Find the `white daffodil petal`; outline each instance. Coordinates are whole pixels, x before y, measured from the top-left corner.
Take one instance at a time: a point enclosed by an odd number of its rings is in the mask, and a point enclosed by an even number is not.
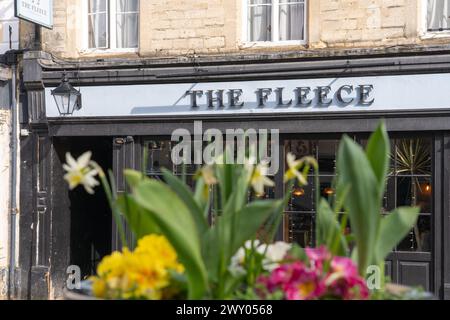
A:
[[[302,185],[307,185],[308,183],[306,179],[301,173],[297,171],[295,174],[297,178]]]
[[[92,153],[91,151],[87,151],[78,158],[77,163],[79,167],[84,168],[88,166],[92,155]]]
[[[66,154],[66,160],[67,164],[71,167],[69,168],[75,169],[77,166],[77,162],[68,151]]]
[[[264,179],[264,185],[270,187],[274,187],[275,185],[274,181],[273,181],[269,178],[267,177],[262,178]]]

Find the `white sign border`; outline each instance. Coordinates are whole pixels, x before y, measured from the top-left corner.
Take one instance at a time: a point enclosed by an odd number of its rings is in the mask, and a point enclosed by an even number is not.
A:
[[[53,0],[49,0],[51,9],[50,20],[50,24],[43,23],[42,21],[38,21],[34,19],[24,16],[23,15],[19,13],[18,7],[18,3],[23,0],[14,0],[14,5],[15,17],[22,19],[29,22],[34,23],[41,26],[51,30],[53,30],[54,23],[53,12]]]

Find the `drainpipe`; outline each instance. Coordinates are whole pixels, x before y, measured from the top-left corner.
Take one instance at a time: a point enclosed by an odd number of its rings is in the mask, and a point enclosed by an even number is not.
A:
[[[11,120],[10,163],[10,247],[9,266],[8,289],[8,299],[14,298],[15,280],[16,250],[16,235],[17,201],[17,194],[16,190],[17,186],[17,160],[18,140],[17,136],[18,128],[17,120],[18,118],[16,92],[17,52],[12,52],[13,61],[11,61],[12,74],[11,87]]]

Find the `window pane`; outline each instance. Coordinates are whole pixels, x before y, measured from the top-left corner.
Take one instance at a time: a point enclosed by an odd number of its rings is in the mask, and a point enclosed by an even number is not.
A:
[[[293,2],[288,4],[280,4],[279,13],[279,40],[283,41],[288,40],[304,40],[304,3],[299,3],[298,1],[290,0],[282,2]]]
[[[336,167],[336,155],[339,143],[339,140],[319,140],[316,144],[318,161],[320,174],[330,174],[334,175]]]
[[[137,48],[138,46],[139,15],[138,10],[138,0],[117,0],[117,16],[116,14],[117,22],[116,34],[117,44],[117,48]]]
[[[93,13],[106,12],[107,10],[107,0],[89,0],[89,13]]]
[[[252,0],[248,9],[249,13],[248,21],[249,23],[248,27],[249,29],[249,41],[271,41],[271,14],[272,10],[271,5],[271,1],[265,0]]]
[[[118,13],[125,12],[138,12],[139,8],[139,0],[117,0],[117,11]]]
[[[436,31],[449,30],[450,26],[450,1],[446,0],[428,0],[427,26],[428,31]]]
[[[431,187],[431,179],[423,177],[397,177],[397,207],[404,206],[416,206],[420,207],[422,213],[431,213],[431,196],[432,192]]]
[[[100,14],[95,14],[89,15],[89,48],[106,48],[108,45],[108,38],[107,15],[105,12]]]
[[[288,209],[290,211],[314,211],[314,193],[313,191],[314,181],[313,177],[308,177],[308,185],[304,186],[298,186],[298,182],[295,183],[295,185],[291,191],[291,195],[289,204]]]
[[[419,216],[417,224],[410,232],[400,243],[397,247],[397,251],[407,251],[426,252],[430,252],[432,244],[431,229],[431,216]]]
[[[395,159],[396,174],[399,175],[431,175],[431,141],[427,139],[399,139],[401,140],[396,140]]]
[[[149,141],[147,144],[147,150],[148,154],[147,163],[147,174],[153,176],[162,176],[162,168],[167,168],[168,170],[172,170],[172,167],[170,143],[169,141]]]
[[[313,215],[309,213],[289,213],[285,215],[285,230],[287,230],[287,237],[289,242],[294,242],[298,243],[302,247],[312,247],[314,244],[314,230]]]

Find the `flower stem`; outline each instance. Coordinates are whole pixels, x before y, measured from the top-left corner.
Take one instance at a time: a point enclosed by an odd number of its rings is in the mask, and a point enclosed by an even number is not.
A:
[[[127,247],[126,239],[124,230],[123,223],[120,213],[117,208],[115,202],[116,197],[115,190],[112,189],[105,174],[103,170],[96,162],[92,161],[91,163],[98,172],[100,180],[102,184],[104,190],[111,210],[118,229],[119,234],[121,241],[122,247]],[[114,181],[112,179],[111,183],[114,185]],[[113,177],[110,178],[113,179]]]

